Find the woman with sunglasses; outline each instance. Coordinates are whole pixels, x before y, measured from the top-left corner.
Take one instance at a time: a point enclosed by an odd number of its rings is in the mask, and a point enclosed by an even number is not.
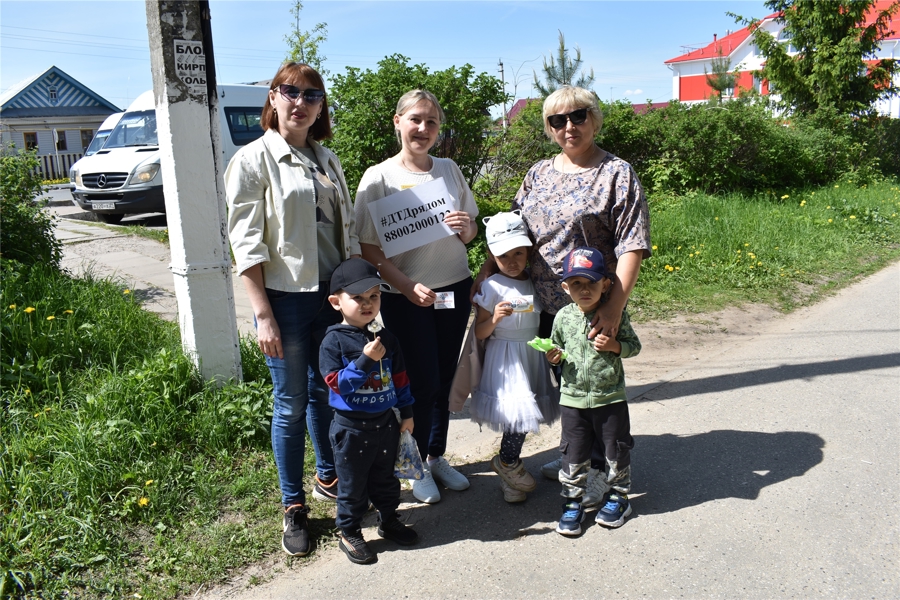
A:
[[[444,457],[449,424],[449,392],[471,309],[469,290],[472,284],[465,246],[477,233],[476,217],[478,212],[473,195],[458,166],[450,159],[430,156],[429,150],[436,144],[444,114],[435,96],[425,90],[413,90],[400,97],[393,122],[401,149],[397,155],[368,169],[362,177],[356,197],[356,215],[363,258],[376,265],[384,279],[400,293],[383,293],[381,311],[386,327],[394,333],[403,348],[413,397],[414,435],[422,458],[427,458],[425,478],[412,482],[414,496],[422,503],[437,503],[441,497],[436,481],[453,490],[463,490],[469,487],[468,479],[452,467]],[[403,190],[443,177],[453,206],[443,220],[457,234],[387,258],[384,253],[368,208],[369,203]],[[435,303],[439,293],[453,300],[452,307]]]
[[[597,248],[603,253],[608,272],[614,274],[609,300],[598,309],[588,336],[602,335],[615,339],[623,310],[638,278],[642,260],[651,255],[649,210],[642,186],[630,164],[599,147],[594,140],[601,129],[603,118],[595,94],[582,88],[566,86],[549,95],[543,103],[544,132],[562,149],[558,155],[538,162],[527,173],[520,189],[511,204],[511,210],[519,210],[534,241],[530,257],[531,275],[536,291],[544,310],[541,314],[540,337],[549,338],[556,313],[572,300],[561,287],[562,262],[572,249],[585,246]],[[553,461],[541,469],[545,476],[556,479],[560,461]],[[496,272],[496,265],[488,259],[477,281]]]
[[[332,272],[344,259],[361,256],[351,200],[339,159],[318,142],[332,136],[325,85],[319,73],[307,65],[290,62],[281,66],[273,78],[260,120],[265,135],[240,149],[230,162],[225,174],[229,234],[235,260],[254,312],[258,343],[272,375],[274,397],[271,436],[284,507],[282,548],[290,555],[301,556],[310,552],[306,495],[303,488],[305,436],[307,425],[316,455],[316,474],[313,495],[322,500],[336,500],[337,482],[329,433],[334,411],[328,405],[328,391],[318,369],[319,347],[327,327],[340,321],[340,314],[332,309],[327,299]]]

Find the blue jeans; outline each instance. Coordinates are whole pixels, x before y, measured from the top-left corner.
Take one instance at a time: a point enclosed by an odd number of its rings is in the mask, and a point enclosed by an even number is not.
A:
[[[424,461],[428,455],[438,457],[445,454],[449,424],[449,394],[471,310],[469,294],[473,279],[467,279],[432,291],[454,291],[454,309],[439,309],[416,306],[401,294],[383,294],[381,312],[386,327],[398,338],[406,363],[411,392],[415,400],[413,407],[414,429],[412,433]]]
[[[319,349],[327,327],[341,321],[340,313],[334,310],[327,301],[328,282],[320,284],[318,292],[288,292],[266,289],[275,320],[280,329],[284,359],[266,357],[274,388],[274,402],[271,431],[272,443],[282,494],[282,501],[285,506],[299,503],[306,504],[303,476],[306,431],[308,427],[316,457],[316,469],[320,479],[330,480],[335,477],[334,458],[329,435],[334,410],[328,405],[328,390],[319,371]]]

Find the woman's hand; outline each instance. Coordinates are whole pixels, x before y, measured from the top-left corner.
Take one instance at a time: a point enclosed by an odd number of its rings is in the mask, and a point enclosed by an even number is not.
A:
[[[506,301],[496,304],[492,320],[495,325],[501,321],[504,318],[512,315],[513,311],[512,303]]]
[[[465,245],[472,240],[477,234],[477,223],[473,220],[469,214],[464,211],[452,211],[445,216],[444,221],[460,238]]]
[[[470,302],[473,302],[474,298],[481,290],[482,283],[490,276],[499,272],[499,269],[493,256],[488,254],[473,283],[470,293]]]
[[[414,283],[414,286],[408,286],[402,290],[403,294],[416,306],[424,307],[433,305],[436,299],[436,294],[426,286],[420,283]]]
[[[468,230],[471,222],[470,216],[464,211],[453,211],[445,216],[444,221],[455,233],[460,233]]]
[[[600,335],[614,340],[618,330],[622,315],[622,309],[612,305],[611,301],[599,306],[591,323],[592,329],[589,335],[589,339],[597,339]]]
[[[257,332],[258,344],[260,349],[264,355],[274,358],[283,359],[283,349],[280,334],[280,329],[274,318],[270,317],[257,318]]]

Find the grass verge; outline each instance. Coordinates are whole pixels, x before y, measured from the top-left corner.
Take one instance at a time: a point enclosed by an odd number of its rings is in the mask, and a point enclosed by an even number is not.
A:
[[[651,199],[653,256],[643,263],[639,280],[632,297],[631,310],[638,320],[665,318],[681,312],[704,312],[747,302],[764,302],[785,311],[807,304],[861,276],[876,271],[900,256],[900,187],[895,180],[859,187],[842,182],[813,190],[796,190],[747,196],[736,194],[717,196],[699,194]]]

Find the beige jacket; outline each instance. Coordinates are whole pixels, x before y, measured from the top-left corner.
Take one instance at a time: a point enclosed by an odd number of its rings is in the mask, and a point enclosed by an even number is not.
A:
[[[259,139],[241,148],[229,163],[225,173],[225,189],[229,212],[228,223],[230,241],[239,273],[257,264],[263,264],[265,287],[288,292],[317,291],[319,285],[316,210],[313,174],[291,151],[290,147],[277,131],[270,129]],[[337,190],[342,241],[343,260],[360,252],[352,203],[340,162],[334,153],[314,141],[309,140],[318,161]]]
[[[474,320],[468,330],[451,387],[449,398],[449,412],[460,412],[463,408],[472,391],[480,382],[483,368],[486,340],[478,340],[475,334]]]

